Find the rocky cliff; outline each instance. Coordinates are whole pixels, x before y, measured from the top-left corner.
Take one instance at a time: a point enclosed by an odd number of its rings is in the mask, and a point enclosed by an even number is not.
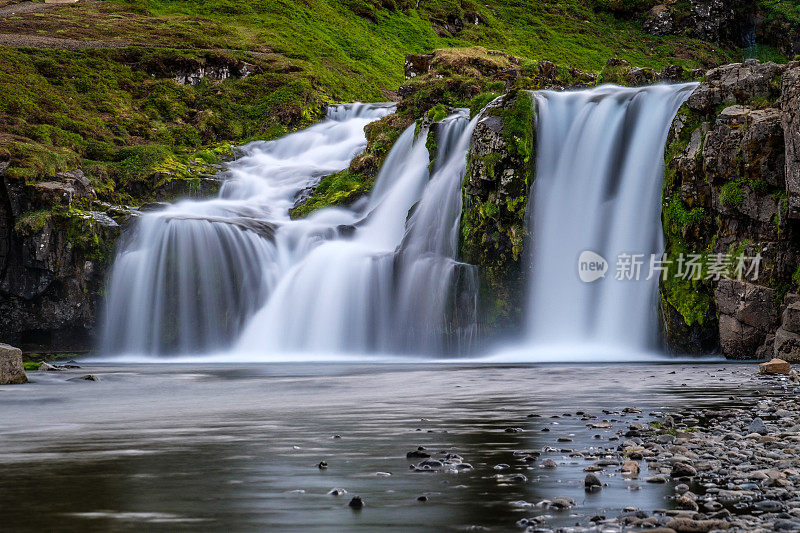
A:
[[[731,261],[722,277],[704,269],[702,280],[669,279],[662,284],[661,291],[666,340],[674,350],[705,354],[717,350],[730,358],[770,357],[776,352],[795,360],[800,354],[787,347],[795,342],[795,323],[789,318],[781,328],[787,308],[794,306],[800,275],[800,224],[797,147],[798,137],[798,79],[800,63],[782,65],[752,61],[712,69],[675,118],[667,151],[663,206],[663,218],[669,260],[677,261],[682,254],[701,254],[705,268],[721,257]],[[747,259],[742,266],[739,257],[760,259]]]
[[[749,54],[757,54],[759,47],[773,48],[789,58],[800,53],[800,16],[795,2],[778,2],[766,0],[693,0],[676,2],[671,0],[653,2],[643,18],[643,29],[654,35],[687,35],[707,41],[744,47]]]

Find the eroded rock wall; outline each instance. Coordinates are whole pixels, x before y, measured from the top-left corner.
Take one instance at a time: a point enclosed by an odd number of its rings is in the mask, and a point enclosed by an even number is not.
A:
[[[674,121],[667,150],[663,206],[663,220],[669,257],[676,261],[681,254],[702,253],[707,264],[715,257],[761,257],[757,273],[749,261],[739,276],[734,263],[728,269],[730,279],[718,278],[705,270],[701,280],[670,279],[662,283],[661,292],[666,341],[675,351],[701,353],[717,350],[728,357],[740,359],[772,357],[785,309],[798,288],[800,257],[800,225],[797,220],[800,207],[800,169],[796,158],[800,126],[795,119],[800,108],[796,87],[800,63],[782,65],[752,61],[712,69],[684,106]],[[784,349],[791,344],[781,332]]]

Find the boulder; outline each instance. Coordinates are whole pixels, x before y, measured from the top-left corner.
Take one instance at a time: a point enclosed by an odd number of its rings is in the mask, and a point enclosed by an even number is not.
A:
[[[800,301],[795,301],[786,305],[786,306],[782,314],[782,318],[781,327],[787,331],[800,334]]]
[[[756,433],[761,435],[765,435],[769,432],[764,422],[760,417],[755,417],[748,427],[748,433],[753,434],[751,433]]]
[[[759,364],[759,373],[764,374],[790,374],[790,363],[784,360],[776,358],[771,359],[773,360]]]
[[[766,338],[778,324],[778,312],[775,291],[770,288],[746,282],[727,279],[720,280],[714,293],[719,314],[719,323],[720,345],[723,353],[727,356],[740,359],[753,358],[756,352],[765,342]]]
[[[587,490],[593,490],[602,487],[602,484],[596,474],[592,473],[588,473],[585,478],[585,486]]]
[[[781,326],[775,333],[774,355],[787,362],[800,362],[800,334],[788,331]]]
[[[5,344],[0,343],[0,385],[9,384],[22,384],[28,381],[23,365],[22,358],[22,351],[18,348]]]
[[[705,81],[694,92],[687,102],[690,109],[698,111],[704,114],[712,112],[719,104],[732,104],[749,102],[753,97],[773,101],[780,95],[779,83],[780,77],[786,69],[786,65],[780,65],[771,62],[763,63],[753,60],[749,60],[744,63],[728,64],[708,71]]]

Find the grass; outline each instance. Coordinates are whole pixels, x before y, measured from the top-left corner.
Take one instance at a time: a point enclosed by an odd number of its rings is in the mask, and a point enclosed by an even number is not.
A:
[[[482,64],[469,52],[470,69],[460,74],[465,85],[484,68],[512,67],[507,57],[490,54],[485,49],[500,49],[523,58],[523,66],[544,58],[589,71],[600,72],[609,56],[621,57],[636,65],[657,68],[672,62],[689,67],[708,66],[738,58],[741,54],[686,37],[647,35],[626,10],[642,8],[623,1],[622,12],[614,2],[567,0],[522,1],[420,0],[259,0],[252,2],[225,0],[111,0],[52,7],[45,13],[25,13],[0,21],[0,32],[147,45],[127,48],[65,51],[11,48],[0,48],[0,161],[10,161],[9,177],[27,181],[46,179],[59,171],[82,167],[104,201],[133,204],[151,200],[155,173],[184,177],[214,170],[198,153],[255,139],[271,139],[317,120],[329,102],[387,100],[404,81],[403,67],[405,54],[429,52],[438,48],[484,47]],[[219,83],[206,80],[194,87],[172,81],[176,70],[216,62],[231,65],[252,64],[252,75]],[[477,109],[491,97],[504,91],[502,80],[480,89],[480,102],[459,101]],[[456,69],[464,54],[454,49],[440,55],[442,69]],[[442,81],[439,92],[453,92],[453,78]]]

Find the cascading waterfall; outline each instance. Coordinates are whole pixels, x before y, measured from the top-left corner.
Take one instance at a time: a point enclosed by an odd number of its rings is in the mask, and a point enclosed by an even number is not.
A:
[[[252,143],[242,148],[245,155],[232,164],[217,199],[199,201],[185,200],[158,211],[144,213],[121,245],[108,281],[102,348],[104,352],[149,354],[206,352],[229,347],[239,336],[246,322],[263,304],[282,275],[295,261],[294,255],[336,230],[335,226],[302,222],[303,231],[277,231],[290,222],[288,213],[300,193],[312,185],[322,176],[343,170],[366,145],[364,126],[394,111],[391,104],[354,104],[330,107],[328,119],[305,130],[274,141]],[[293,241],[302,235],[304,242]]]
[[[106,352],[147,354],[192,353],[227,350],[251,356],[293,351],[360,352],[442,351],[444,331],[453,332],[446,309],[457,304],[474,314],[474,272],[455,260],[457,227],[461,212],[460,187],[466,165],[466,155],[472,128],[465,109],[437,125],[438,153],[430,172],[425,128],[416,134],[413,125],[401,135],[384,163],[371,196],[350,208],[326,208],[303,220],[290,220],[288,212],[298,197],[321,177],[343,169],[365,147],[364,125],[393,111],[389,105],[353,105],[331,107],[327,121],[272,142],[256,142],[244,147],[245,155],[229,166],[230,175],[216,200],[184,201],[163,210],[144,214],[121,247],[109,279],[103,347]],[[457,302],[452,280],[464,289]],[[427,281],[424,291],[416,284]],[[473,332],[468,326],[461,337]]]
[[[251,143],[233,164],[216,200],[180,202],[163,210],[145,213],[123,242],[109,279],[103,349],[108,353],[159,354],[217,352],[251,360],[275,360],[285,353],[464,353],[476,330],[476,268],[456,261],[462,185],[474,125],[465,109],[436,124],[437,152],[432,163],[426,145],[428,130],[411,125],[397,140],[380,171],[371,194],[347,208],[325,208],[302,220],[290,220],[288,210],[323,176],[342,170],[365,146],[364,126],[394,110],[389,104],[332,106],[326,121],[276,141]],[[657,334],[656,297],[658,275],[646,280],[649,255],[663,252],[660,210],[664,147],[670,122],[696,84],[634,88],[607,86],[580,92],[537,91],[537,155],[535,179],[527,212],[532,235],[527,338],[515,359],[540,360],[538,354],[568,343],[583,353],[605,347],[637,353],[654,347]],[[584,284],[577,275],[578,257],[588,250],[608,260],[606,277]],[[614,280],[615,264],[620,254],[641,254],[645,259],[641,280]]]
[[[658,332],[656,301],[659,273],[648,280],[651,253],[659,257],[664,248],[660,216],[664,149],[670,125],[680,106],[695,88],[696,83],[632,88],[604,86],[588,91],[560,92],[542,91],[535,94],[538,113],[536,177],[532,187],[529,222],[532,233],[532,278],[529,284],[528,347],[582,343],[608,347],[612,350],[647,350],[655,348]],[[608,262],[606,277],[583,283],[578,275],[578,259],[583,251],[595,252]],[[640,280],[616,279],[619,254],[644,254]]]
[[[263,308],[252,320],[236,348],[245,353],[300,351],[323,352],[440,352],[448,302],[452,302],[454,285],[450,281],[461,265],[454,260],[457,225],[460,217],[460,185],[464,174],[469,139],[474,126],[462,111],[439,124],[439,154],[434,163],[435,173],[429,178],[429,156],[426,146],[426,130],[421,131],[415,138],[413,125],[402,134],[383,166],[366,209],[349,238],[328,240],[313,249],[284,276]],[[324,211],[318,216],[331,216]]]

